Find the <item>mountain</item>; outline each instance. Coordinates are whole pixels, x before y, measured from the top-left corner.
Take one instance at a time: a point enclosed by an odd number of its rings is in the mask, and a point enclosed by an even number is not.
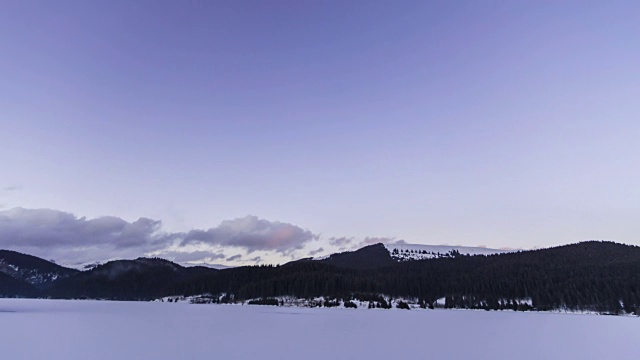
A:
[[[299,298],[352,299],[381,302],[383,296],[388,303],[391,298],[413,299],[423,306],[443,306],[449,308],[535,310],[571,309],[613,313],[640,311],[640,247],[601,241],[589,241],[546,249],[488,254],[466,255],[457,249],[451,249],[448,256],[438,256],[410,261],[395,259],[384,244],[374,244],[355,251],[336,254],[320,260],[305,259],[281,265],[246,266],[222,270],[199,267],[186,268],[166,260],[154,258],[112,261],[82,272],[66,269],[41,259],[11,252],[2,252],[5,272],[0,272],[0,295],[9,296],[71,298],[91,298],[121,300],[149,300],[168,296],[210,294],[215,301],[239,301],[287,296]]]
[[[15,279],[23,281],[36,286],[44,286],[58,279],[66,278],[74,275],[79,272],[76,270],[60,266],[52,262],[33,256],[13,251],[4,250],[0,250],[0,273],[3,273]]]
[[[329,255],[318,258],[313,258],[313,260],[342,267],[353,268],[371,268],[389,266],[396,262],[442,258],[449,258],[462,255],[489,255],[512,252],[508,250],[503,250],[480,247],[451,246],[447,245],[433,245],[409,244],[401,242],[402,243],[382,244],[375,244],[364,247],[355,251],[351,251]],[[301,261],[312,260],[310,259],[301,259]]]
[[[452,246],[446,245],[427,245],[417,244],[393,243],[384,245],[391,255],[392,258],[398,261],[420,260],[445,257],[452,257],[458,255],[489,255],[502,253],[513,252],[512,250],[504,250],[481,247]]]
[[[186,268],[167,260],[156,258],[139,258],[134,260],[121,260],[111,261],[75,275],[75,276],[62,279],[53,283],[47,293],[51,296],[65,298],[97,298],[121,300],[139,300],[156,298],[171,293],[173,285],[178,282],[182,282],[195,277],[203,276],[219,271],[204,267],[194,267]]]
[[[339,267],[359,269],[367,269],[379,267],[390,266],[397,262],[391,257],[390,253],[384,245],[380,244],[373,244],[354,251],[340,253],[334,254],[319,260],[313,260],[323,263]]]
[[[425,306],[439,304],[447,308],[542,310],[566,309],[595,311],[606,313],[634,312],[640,305],[640,247],[610,242],[591,241],[546,249],[470,256],[463,254],[412,261],[389,261],[390,255],[383,256],[381,250],[387,250],[381,243],[355,251],[331,256],[325,259],[312,261],[308,259],[274,267],[248,267],[226,270],[215,278],[206,279],[199,287],[212,294],[234,294],[236,299],[250,299],[281,296],[292,296],[302,298],[324,297],[347,299],[376,299],[381,295],[414,299]],[[189,294],[186,288],[181,293]],[[370,258],[365,255],[376,254]]]

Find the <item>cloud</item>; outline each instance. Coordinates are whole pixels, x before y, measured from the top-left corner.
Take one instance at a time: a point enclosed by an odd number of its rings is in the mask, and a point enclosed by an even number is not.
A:
[[[74,264],[108,260],[116,258],[135,258],[141,256],[157,256],[178,262],[192,262],[211,263],[221,259],[238,260],[238,256],[225,257],[224,248],[244,249],[248,254],[254,251],[272,252],[289,255],[319,237],[309,231],[288,223],[274,222],[251,216],[233,220],[226,220],[216,227],[205,230],[193,230],[186,232],[165,232],[160,221],[142,217],[135,221],[130,222],[114,216],[106,216],[90,219],[59,210],[13,208],[15,209],[0,211],[0,248],[15,250],[49,259],[56,259],[59,263]]]
[[[366,237],[363,239],[358,239],[351,237],[333,237],[329,239],[329,243],[334,246],[338,247],[338,251],[353,250],[361,248],[367,246],[380,243],[385,244],[406,244],[405,240],[398,240],[394,237]]]
[[[380,237],[366,237],[362,242],[362,244],[367,245],[382,243],[384,244],[396,242],[396,238]]]
[[[329,237],[329,242],[332,246],[343,247],[349,245],[353,242],[354,238],[350,237],[351,238],[345,237],[331,237],[330,239]]]
[[[10,210],[0,211],[0,248],[7,248],[43,257],[56,259],[60,262],[73,263],[78,263],[115,258],[129,258],[141,256],[145,253],[166,247],[176,239],[178,235],[161,232],[161,222],[146,218],[141,218],[131,223],[116,217],[101,217],[93,219],[79,218],[70,213],[48,209],[33,209],[15,208]]]
[[[242,255],[240,254],[236,254],[238,255],[234,255],[226,259],[226,261],[230,261],[229,262],[241,259]]]
[[[7,192],[11,192],[15,191],[20,190],[20,186],[14,185],[10,186],[6,186],[1,188],[2,191]]]
[[[217,260],[226,258],[225,254],[219,252],[207,251],[194,251],[190,252],[184,251],[164,251],[157,254],[157,256],[179,263],[209,263]]]
[[[115,258],[129,258],[141,256],[146,253],[167,247],[179,238],[177,234],[166,233],[161,230],[161,222],[146,218],[140,218],[132,223],[116,217],[108,216],[89,219],[58,210],[14,208],[10,210],[0,211],[0,247],[16,250],[43,257],[56,259],[60,262],[78,263]]]
[[[324,250],[322,247],[320,248],[309,252],[309,256],[313,256],[324,251]]]
[[[250,259],[249,260],[257,264],[261,262],[263,261],[261,260],[263,260],[261,256],[258,256],[254,257]]]
[[[140,218],[132,223],[116,217],[108,216],[93,219],[79,218],[72,214],[56,210],[46,209],[33,209],[15,208],[10,210],[0,212],[0,244],[5,246],[50,247],[110,245],[115,249],[125,249],[139,247],[150,249],[165,246],[177,238],[176,234],[163,233],[160,229],[162,222],[146,218]]]
[[[247,217],[224,221],[216,227],[205,230],[193,230],[188,232],[182,241],[182,245],[193,244],[200,244],[235,247],[244,249],[249,253],[256,251],[274,251],[283,254],[287,254],[294,250],[301,249],[309,242],[319,237],[309,231],[288,223],[273,222],[253,216],[245,216]]]

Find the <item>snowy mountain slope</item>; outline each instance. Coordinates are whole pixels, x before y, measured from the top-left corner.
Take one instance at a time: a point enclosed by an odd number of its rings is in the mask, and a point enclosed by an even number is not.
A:
[[[0,272],[10,276],[15,279],[24,281],[33,285],[41,285],[53,282],[55,280],[69,277],[77,273],[76,270],[67,268],[37,257],[7,250],[0,250]]]
[[[393,243],[384,245],[391,255],[393,259],[399,261],[418,260],[445,257],[451,257],[455,254],[466,255],[489,255],[502,253],[513,252],[509,250],[503,250],[480,247],[453,246],[447,245],[427,245],[417,244]]]
[[[117,259],[112,259],[103,262],[99,261],[95,261],[80,263],[60,263],[60,265],[65,267],[67,268],[74,269],[80,271],[85,271],[90,270],[109,261],[113,261]]]
[[[361,268],[372,268],[376,267],[387,266],[393,263],[412,260],[419,260],[449,257],[453,257],[459,255],[488,255],[512,252],[508,250],[503,250],[480,247],[453,246],[447,245],[434,245],[410,244],[399,242],[400,243],[384,244],[381,243],[367,246],[357,250],[333,254],[326,256],[297,260],[304,261],[312,260],[337,265],[342,267]]]

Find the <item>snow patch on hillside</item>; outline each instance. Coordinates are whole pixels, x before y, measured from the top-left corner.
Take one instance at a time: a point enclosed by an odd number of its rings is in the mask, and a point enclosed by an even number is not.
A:
[[[454,246],[446,245],[432,245],[410,244],[399,242],[384,245],[394,259],[399,261],[418,260],[446,257],[452,257],[458,254],[463,255],[488,255],[512,252],[514,250],[504,250],[481,247]]]
[[[0,272],[4,273],[16,279],[23,280],[31,284],[37,285],[54,281],[61,276],[58,272],[41,272],[35,269],[23,269],[13,264],[8,263],[4,259],[0,259]]]
[[[95,261],[91,261],[93,262],[77,263],[72,264],[68,263],[61,263],[60,265],[64,267],[76,270],[83,271],[91,270],[96,267],[106,263],[106,260],[105,262]],[[108,261],[112,261],[114,260],[110,260]]]

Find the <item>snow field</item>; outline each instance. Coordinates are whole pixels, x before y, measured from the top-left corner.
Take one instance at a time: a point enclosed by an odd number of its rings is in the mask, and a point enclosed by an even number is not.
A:
[[[236,305],[199,305],[183,303],[0,299],[0,351],[4,359],[192,359],[204,357],[214,359],[302,359],[310,360],[341,359],[406,359],[410,358],[471,359],[640,359],[640,317],[626,317],[501,311],[497,312],[454,310],[387,310],[375,309],[364,311],[335,308],[309,308]]]

